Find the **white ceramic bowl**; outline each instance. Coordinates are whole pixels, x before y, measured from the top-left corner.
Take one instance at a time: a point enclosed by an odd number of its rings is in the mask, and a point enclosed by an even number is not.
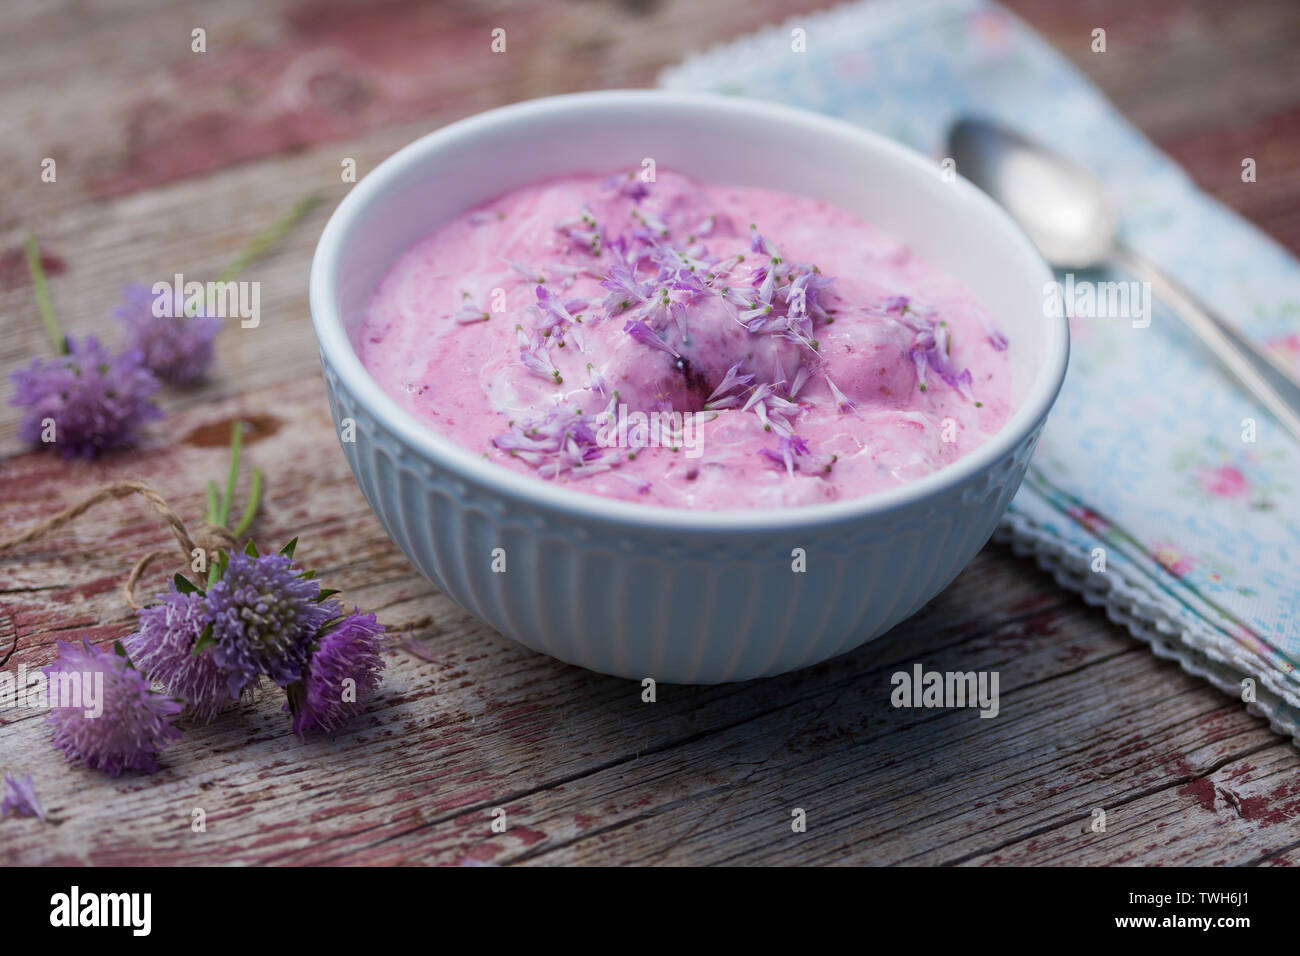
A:
[[[1067,367],[1067,321],[1043,317],[1042,295],[1051,273],[1017,227],[990,199],[964,180],[945,181],[936,163],[886,139],[836,120],[772,105],[724,97],[645,91],[611,91],[541,99],[487,112],[447,126],[400,150],[357,184],[329,219],[316,251],[310,278],[310,301],[333,416],[355,422],[355,441],[341,444],[363,493],[393,540],[429,580],[482,621],[535,650],[609,675],[694,683],[723,682],[783,673],[843,653],[891,629],[942,590],[986,542],[1017,488]],[[511,189],[566,173],[639,167],[643,158],[705,180],[781,189],[834,203],[903,238],[922,256],[962,280],[1009,338],[1014,412],[1001,430],[968,456],[915,482],[872,496],[784,510],[700,512],[605,499],[504,469],[432,432],[387,395],[365,370],[351,345],[377,281],[409,246],[452,216]],[[495,548],[506,549],[506,573],[491,570]],[[793,571],[792,550],[804,548],[807,571]]]

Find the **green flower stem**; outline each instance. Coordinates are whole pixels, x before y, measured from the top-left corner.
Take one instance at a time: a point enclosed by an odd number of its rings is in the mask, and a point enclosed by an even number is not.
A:
[[[263,480],[263,473],[260,468],[254,467],[251,473],[250,490],[243,514],[232,535],[237,539],[243,536],[251,525],[260,504],[260,500]]]
[[[230,451],[230,465],[224,494],[219,501],[216,482],[208,482],[208,521],[224,528],[229,526],[242,449],[243,422],[236,422],[232,427]],[[241,538],[251,525],[259,508],[264,478],[264,472],[255,466],[251,472],[248,496],[243,512],[232,533],[235,538]]]
[[[217,486],[215,482],[210,480],[207,486],[207,509],[205,515],[205,520],[211,524],[216,524],[219,510],[219,494]]]
[[[216,524],[224,528],[228,526],[238,472],[242,441],[243,422],[237,421],[232,426],[231,449],[230,465],[224,494],[221,500]]]
[[[26,260],[32,280],[39,310],[44,326],[55,349],[59,354],[68,355],[70,350],[65,336],[59,327],[54,315],[45,274],[37,242],[34,236],[29,233],[25,240],[25,250]]]
[[[207,488],[207,506],[205,519],[208,523],[228,529],[240,463],[244,422],[236,421],[232,427],[230,451],[230,465],[224,495],[219,495],[217,483],[209,480]],[[232,534],[236,540],[246,534],[256,515],[260,504],[265,474],[256,466],[251,471],[248,495],[242,515]],[[209,565],[208,586],[214,584],[222,574],[224,563],[220,557]]]
[[[218,277],[216,282],[221,283],[232,281],[249,263],[285,234],[323,201],[324,197],[320,194],[311,194],[298,202],[262,233],[249,242]],[[187,316],[194,315],[199,305],[197,302],[185,307]]]
[[[267,230],[255,238],[243,249],[239,255],[220,275],[216,281],[226,282],[231,280],[265,249],[280,238],[324,200],[321,194],[312,194],[301,200],[272,224]]]

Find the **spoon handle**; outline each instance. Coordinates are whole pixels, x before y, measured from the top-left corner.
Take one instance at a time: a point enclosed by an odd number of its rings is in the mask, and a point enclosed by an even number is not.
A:
[[[1226,369],[1244,389],[1254,396],[1295,439],[1300,443],[1300,387],[1275,357],[1258,348],[1243,335],[1235,331],[1230,323],[1215,313],[1148,259],[1122,245],[1115,250],[1114,260],[1151,284],[1156,296],[1169,304],[1193,333],[1214,352]]]

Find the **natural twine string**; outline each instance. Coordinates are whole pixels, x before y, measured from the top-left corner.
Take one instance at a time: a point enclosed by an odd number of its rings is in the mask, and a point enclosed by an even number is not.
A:
[[[192,537],[184,522],[158,491],[142,480],[122,480],[105,485],[84,499],[17,535],[0,541],[1,551],[38,539],[72,521],[102,501],[141,495],[167,523],[178,545],[187,566],[192,560],[194,551],[199,547],[208,553],[221,549],[232,552],[237,544],[233,534],[226,528],[204,521],[197,526],[197,533]],[[150,552],[135,563],[124,585],[124,594],[130,606],[137,610],[144,606],[136,601],[135,589],[140,578],[154,561],[174,553],[169,549]]]

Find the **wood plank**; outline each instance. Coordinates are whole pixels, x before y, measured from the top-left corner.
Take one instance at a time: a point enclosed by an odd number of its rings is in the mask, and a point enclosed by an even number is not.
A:
[[[465,114],[519,99],[588,88],[650,85],[661,66],[679,59],[685,52],[731,38],[793,13],[830,6],[830,0],[759,0],[722,4],[630,2],[611,4],[525,0],[506,0],[489,8],[467,4],[428,4],[413,0],[293,0],[271,4],[253,0],[208,4],[136,0],[103,10],[66,0],[13,9],[0,36],[0,116],[11,135],[0,141],[0,170],[10,183],[28,183],[0,211],[0,229],[49,216],[55,209],[86,199],[135,191],[441,113]],[[45,155],[59,161],[59,184],[42,186],[37,177]],[[490,47],[493,28],[506,29],[507,52],[494,55]],[[207,30],[207,52],[191,51],[191,30]]]
[[[24,224],[35,224],[51,263],[54,305],[69,332],[115,334],[108,313],[122,281],[214,277],[238,248],[304,193],[320,189],[328,202],[243,276],[262,283],[262,327],[222,330],[216,376],[201,388],[163,393],[168,414],[138,450],[92,463],[68,463],[17,445],[7,375],[0,389],[0,529],[23,527],[107,480],[145,475],[189,516],[202,510],[202,483],[225,472],[224,436],[233,417],[256,418],[246,455],[270,476],[258,540],[304,536],[300,556],[397,634],[380,699],[335,739],[297,740],[271,691],[185,736],[155,776],[110,779],[59,762],[40,714],[0,711],[0,774],[31,772],[55,824],[6,819],[0,863],[1102,863],[1225,863],[1289,865],[1300,861],[1298,754],[1234,701],[1176,669],[1002,547],[990,546],[928,608],[881,640],[834,661],[774,680],[705,688],[661,687],[657,704],[642,704],[639,685],[587,673],[534,654],[485,629],[417,576],[371,515],[334,443],[307,313],[306,278],[312,247],[330,207],[345,193],[338,162],[354,156],[361,172],[430,128],[497,103],[588,86],[642,85],[683,54],[823,3],[504,2],[487,11],[462,5],[242,0],[212,6],[126,0],[111,7],[27,0],[7,7],[0,49],[0,167],[15,184],[0,207],[0,365],[7,370],[45,348],[18,248]],[[1208,189],[1299,251],[1295,139],[1300,88],[1294,37],[1300,9],[1285,1],[1235,5],[1012,2]],[[169,540],[140,504],[114,503],[41,542],[0,557],[0,601],[21,632],[13,667],[45,665],[57,639],[113,640],[132,626],[118,587],[135,557]],[[889,706],[890,674],[920,661],[928,668],[999,671],[1003,711],[988,721],[969,711],[901,711]],[[511,53],[494,61],[472,51],[496,22],[508,27]],[[1238,152],[1260,159],[1260,182],[1240,185]],[[38,183],[39,157],[56,153],[59,183]],[[189,29],[207,27],[211,53],[188,53]],[[1108,54],[1085,52],[1095,25],[1108,28]],[[791,808],[808,810],[808,833],[790,832]],[[1105,834],[1086,829],[1094,807],[1108,810]],[[491,833],[491,809],[505,807],[510,831]],[[207,833],[189,830],[194,807],[208,811]]]
[[[1295,822],[1300,811],[1300,790],[1293,747],[1287,741],[1259,739],[1247,732],[1234,746],[1254,741],[1242,755],[1227,756],[1200,746],[1168,751],[1164,757],[1165,778],[1134,793],[1114,788],[1109,801],[1097,801],[1106,812],[1106,832],[1093,832],[1091,814],[964,860],[970,864],[1169,865],[1256,865],[1280,857],[1278,842],[1291,843],[1297,835]],[[1195,732],[1208,727],[1220,743],[1235,722],[1227,711],[1209,711],[1196,721]]]

